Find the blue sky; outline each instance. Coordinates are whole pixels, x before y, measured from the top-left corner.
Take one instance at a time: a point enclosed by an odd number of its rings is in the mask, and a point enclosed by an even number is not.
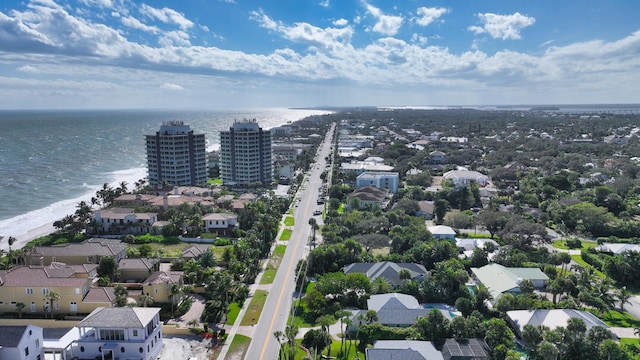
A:
[[[640,0],[453,0],[449,1],[387,0],[278,0],[270,1],[236,0],[135,1],[125,0],[1,0],[0,5],[0,109],[97,108],[162,108],[233,109],[261,107],[463,105],[617,103],[640,103]]]

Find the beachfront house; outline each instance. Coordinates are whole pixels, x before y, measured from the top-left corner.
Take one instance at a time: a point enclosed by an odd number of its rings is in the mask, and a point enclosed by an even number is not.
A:
[[[160,308],[144,307],[106,307],[96,309],[83,320],[77,324],[79,338],[73,341],[69,346],[72,356],[81,359],[131,359],[152,360],[156,359],[162,347],[162,328],[159,315]]]
[[[18,326],[0,325],[0,360],[44,360],[43,331],[41,327],[33,325],[22,325]]]

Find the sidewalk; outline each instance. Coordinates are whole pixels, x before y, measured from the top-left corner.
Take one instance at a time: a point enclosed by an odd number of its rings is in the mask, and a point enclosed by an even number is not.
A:
[[[261,269],[254,282],[249,289],[249,294],[233,325],[228,325],[224,324],[223,327],[227,333],[227,339],[220,349],[220,352],[217,358],[219,360],[224,360],[229,352],[230,345],[236,334],[252,337],[254,330],[254,326],[241,326],[240,323],[244,317],[251,299],[257,290],[264,290],[269,292],[271,288],[271,284],[260,284],[261,279],[271,258],[270,257],[262,261]],[[290,227],[284,226],[284,218],[291,215],[286,212],[282,217],[280,222],[281,226],[276,236],[276,240],[271,247],[270,254],[272,254],[277,244],[286,245],[288,241],[281,241],[279,240],[284,229]]]

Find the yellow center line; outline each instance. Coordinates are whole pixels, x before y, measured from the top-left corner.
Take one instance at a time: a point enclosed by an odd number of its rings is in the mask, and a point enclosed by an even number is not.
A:
[[[294,248],[294,252],[292,260],[288,266],[286,276],[279,296],[277,302],[276,307],[274,310],[267,334],[266,335],[267,337],[264,342],[262,349],[260,353],[260,359],[263,359],[266,348],[268,341],[268,337],[271,335],[278,309],[279,309],[286,286],[289,276],[291,273],[291,269],[298,250],[298,248]]]

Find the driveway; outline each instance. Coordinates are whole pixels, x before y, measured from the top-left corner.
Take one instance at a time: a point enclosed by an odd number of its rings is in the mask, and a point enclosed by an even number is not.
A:
[[[205,298],[198,294],[190,294],[186,295],[192,299],[192,303],[191,307],[188,312],[181,316],[169,320],[168,324],[178,324],[180,328],[188,328],[188,322],[194,319],[200,323],[200,317],[204,309],[205,303]]]

